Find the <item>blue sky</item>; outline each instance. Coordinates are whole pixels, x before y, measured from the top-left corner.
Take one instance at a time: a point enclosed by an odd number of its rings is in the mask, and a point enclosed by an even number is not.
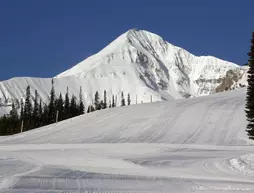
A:
[[[77,63],[100,50],[121,34],[132,28],[144,29],[158,34],[171,43],[180,46],[197,55],[211,55],[240,64],[246,63],[248,58],[247,55],[250,45],[251,32],[254,31],[254,0],[235,1],[227,0],[188,0],[174,1],[168,0],[162,1],[158,0],[154,1],[146,0],[129,0],[127,1],[115,0],[100,1],[96,0],[23,0],[0,0],[0,80],[4,80],[9,78],[18,76],[51,77],[71,67]]]

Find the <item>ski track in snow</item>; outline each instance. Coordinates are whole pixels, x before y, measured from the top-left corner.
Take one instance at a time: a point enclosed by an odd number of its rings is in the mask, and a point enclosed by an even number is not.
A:
[[[41,192],[62,192],[139,193],[204,192],[208,193],[227,192],[254,192],[254,154],[253,143],[248,140],[245,132],[244,99],[245,89],[192,99],[139,105],[128,107],[105,110],[88,114],[21,134],[0,138],[0,192]]]

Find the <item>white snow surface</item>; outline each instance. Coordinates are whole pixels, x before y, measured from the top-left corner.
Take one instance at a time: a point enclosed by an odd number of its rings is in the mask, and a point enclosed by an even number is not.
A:
[[[204,192],[208,193],[229,192],[254,192],[254,155],[253,142],[249,140],[245,132],[246,124],[244,112],[245,89],[231,91],[197,98],[137,105],[120,108],[108,109],[88,114],[31,131],[20,134],[0,138],[0,192],[117,192],[150,192],[168,192]]]
[[[76,65],[72,68],[54,77],[55,81],[55,88],[58,95],[60,93],[65,94],[67,85],[71,94],[78,96],[80,85],[83,88],[84,100],[87,106],[92,103],[92,99],[97,90],[102,95],[105,89],[108,95],[108,99],[112,99],[112,94],[117,95],[119,100],[123,90],[126,96],[130,92],[132,104],[145,102],[166,100],[187,98],[192,97],[207,95],[214,93],[229,70],[233,71],[239,76],[239,80],[235,81],[232,86],[236,86],[240,84],[246,85],[246,68],[211,56],[196,56],[181,48],[173,45],[164,40],[159,36],[148,31],[132,29],[123,34],[99,52]],[[38,90],[41,99],[47,103],[49,93],[51,88],[51,78],[42,78],[20,77],[0,82],[0,103],[9,104],[15,99],[19,101],[25,97],[25,89],[30,84],[33,96],[34,90]]]

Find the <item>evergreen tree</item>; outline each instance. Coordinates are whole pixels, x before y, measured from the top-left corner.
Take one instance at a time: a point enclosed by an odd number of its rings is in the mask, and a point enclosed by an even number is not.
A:
[[[248,123],[246,132],[247,131],[249,138],[254,140],[254,31],[252,34],[251,47],[251,49],[249,53],[248,52],[249,57],[249,61],[248,80],[247,95],[246,100],[246,110],[245,110],[247,118]]]
[[[31,99],[30,86],[27,86],[26,91],[25,105],[24,108],[24,130],[28,130],[31,129],[31,125],[32,111],[32,106]]]
[[[115,100],[115,98],[113,94],[112,96],[112,108],[116,107]]]
[[[104,101],[102,99],[100,103],[100,109],[99,107],[100,111],[102,109],[104,109]]]
[[[70,106],[69,93],[68,86],[67,88],[66,95],[65,95],[64,110],[64,119],[67,119],[71,117],[70,112]]]
[[[87,113],[91,113],[91,112],[95,111],[95,109],[93,105],[89,105],[87,111]]]
[[[16,107],[13,101],[12,104],[12,108],[10,112],[10,116],[11,120],[16,121],[18,120],[18,115]]]
[[[121,106],[125,106],[125,102],[124,93],[122,91],[121,96]]]
[[[2,136],[10,134],[9,133],[8,129],[9,127],[10,122],[8,118],[7,119],[6,115],[2,116],[4,117],[0,117],[0,135]]]
[[[39,109],[38,98],[38,94],[37,90],[35,90],[34,105],[32,119],[33,125],[32,123],[33,127],[34,128],[35,128],[39,126]]]
[[[7,133],[11,134],[15,134],[17,130],[18,122],[18,113],[14,102],[12,102],[12,110],[10,112],[10,122],[11,124],[9,126],[9,132]]]
[[[39,121],[38,122],[38,126],[43,126],[43,113],[42,102],[40,98],[39,106],[38,115]]]
[[[109,108],[112,108],[111,100],[109,100]]]
[[[104,98],[103,105],[103,109],[106,109],[108,107],[107,100],[107,93],[105,89],[104,92]]]
[[[62,121],[64,116],[64,103],[63,98],[61,92],[59,96],[59,97],[56,101],[56,111],[58,111],[58,121]]]
[[[48,125],[50,121],[49,120],[49,115],[48,117],[49,113],[49,107],[45,104],[44,103],[42,118],[42,124],[43,126]]]
[[[48,115],[49,123],[53,123],[55,122],[56,114],[55,99],[56,101],[54,86],[54,81],[52,78],[52,86],[50,94],[50,100],[48,108],[49,108],[49,113]]]
[[[95,98],[95,103],[94,101],[95,109],[96,110],[100,110],[100,104],[99,95],[98,91],[96,91]]]
[[[130,93],[128,93],[128,99],[127,100],[129,106],[131,104]]]
[[[24,119],[24,105],[23,100],[20,101],[21,105],[20,116],[21,121],[25,120]]]
[[[84,103],[83,102],[82,87],[80,87],[79,100],[79,113],[77,114],[81,115],[84,114],[85,110]]]
[[[74,117],[78,115],[78,110],[76,101],[76,97],[73,95],[72,95],[70,107],[71,115],[71,117]]]

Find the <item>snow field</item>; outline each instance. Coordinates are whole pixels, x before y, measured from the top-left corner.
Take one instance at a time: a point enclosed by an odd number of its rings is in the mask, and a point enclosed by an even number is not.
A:
[[[244,113],[244,103],[245,89],[233,91],[192,99],[138,105],[104,110],[88,114],[31,131],[20,134],[0,138],[0,192],[92,192],[141,193],[202,192],[210,193],[225,192],[254,192],[253,176],[254,172],[254,156],[253,142],[249,140],[244,129],[246,125]]]

